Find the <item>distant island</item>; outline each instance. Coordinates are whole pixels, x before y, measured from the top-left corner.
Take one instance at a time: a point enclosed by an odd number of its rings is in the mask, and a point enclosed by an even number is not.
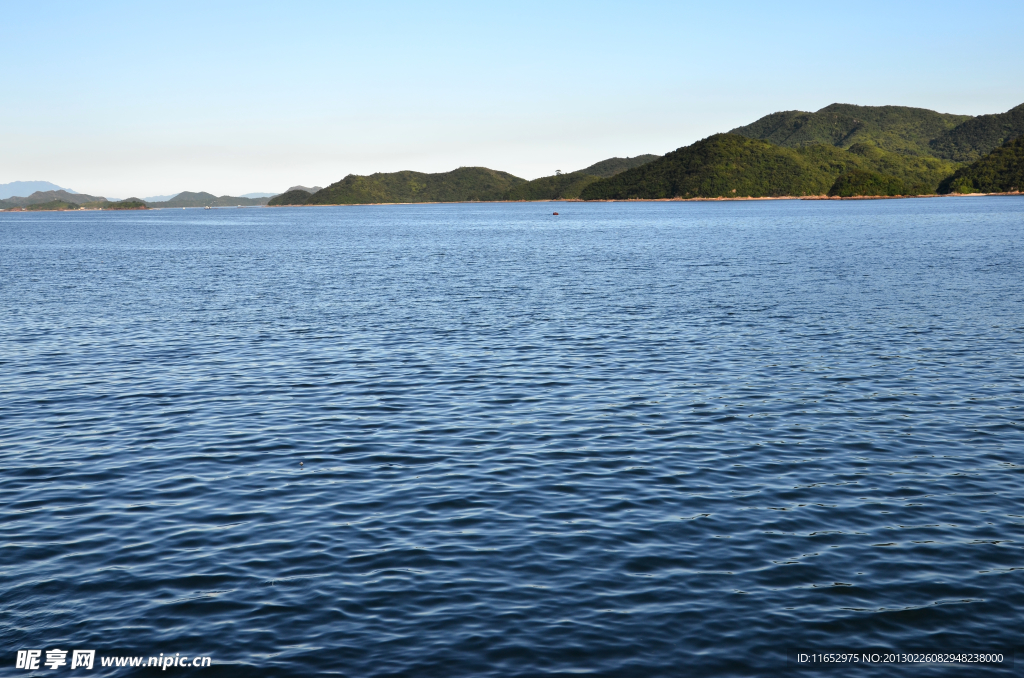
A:
[[[36,191],[24,198],[12,196],[0,201],[0,210],[189,208],[251,206],[342,205],[400,203],[565,200],[665,200],[800,197],[903,197],[940,194],[1017,193],[1024,187],[1024,104],[999,114],[973,116],[948,114],[912,107],[833,104],[815,112],[785,111],[766,115],[753,123],[711,136],[666,154],[607,159],[576,171],[527,180],[485,167],[463,167],[444,173],[398,172],[348,176],[324,188],[297,185],[274,197],[237,197],[185,191],[161,201],[114,201],[60,189]],[[49,182],[15,182],[3,186],[48,187]]]
[[[179,208],[216,207],[255,206],[266,205],[271,198],[252,198],[228,196],[215,196],[209,193],[185,191],[177,194],[169,200],[158,202],[148,202],[147,206],[151,208]]]

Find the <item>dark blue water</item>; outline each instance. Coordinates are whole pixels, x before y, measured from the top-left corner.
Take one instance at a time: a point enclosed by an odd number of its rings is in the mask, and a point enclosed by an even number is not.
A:
[[[0,644],[3,675],[30,675],[14,669],[18,649],[91,648],[104,653],[210,655],[214,669],[168,669],[168,675],[341,676],[645,676],[799,675],[787,666],[788,649],[1007,650],[1022,644],[1024,599],[1024,199],[1010,197],[854,202],[574,204],[500,204],[0,215]],[[985,668],[916,667],[806,671],[800,675],[979,675]]]

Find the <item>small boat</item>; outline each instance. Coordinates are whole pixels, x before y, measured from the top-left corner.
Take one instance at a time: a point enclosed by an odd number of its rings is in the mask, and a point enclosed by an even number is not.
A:
[[[205,206],[204,210],[205,209],[207,209],[208,210],[212,208],[209,206]]]

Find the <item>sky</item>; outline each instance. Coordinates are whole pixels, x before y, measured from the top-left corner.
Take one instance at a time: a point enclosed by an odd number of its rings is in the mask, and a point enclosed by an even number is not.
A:
[[[825,3],[705,2],[387,2],[39,2],[0,0],[4,27],[0,45],[0,182],[44,180],[85,193],[115,198],[199,191],[231,195],[334,183],[346,175],[405,170],[440,172],[463,166],[486,166],[529,179],[582,168],[607,157],[666,152],[779,110],[816,110],[834,102],[868,105],[904,105],[972,115],[1005,111],[1024,101],[1024,41],[1020,37],[1024,6],[1020,0],[966,5],[962,1]]]

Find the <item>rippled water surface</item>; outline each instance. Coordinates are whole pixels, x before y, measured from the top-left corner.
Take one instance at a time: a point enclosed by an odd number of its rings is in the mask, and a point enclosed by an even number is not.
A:
[[[996,197],[857,202],[566,204],[511,204],[0,214],[0,593],[1,675],[12,673],[17,648],[93,648],[102,653],[211,655],[215,669],[168,669],[177,675],[502,676],[576,675],[625,676],[782,675],[790,648],[1013,649],[1024,632],[1024,341],[1024,199]],[[884,675],[977,675],[980,668],[904,667]]]

